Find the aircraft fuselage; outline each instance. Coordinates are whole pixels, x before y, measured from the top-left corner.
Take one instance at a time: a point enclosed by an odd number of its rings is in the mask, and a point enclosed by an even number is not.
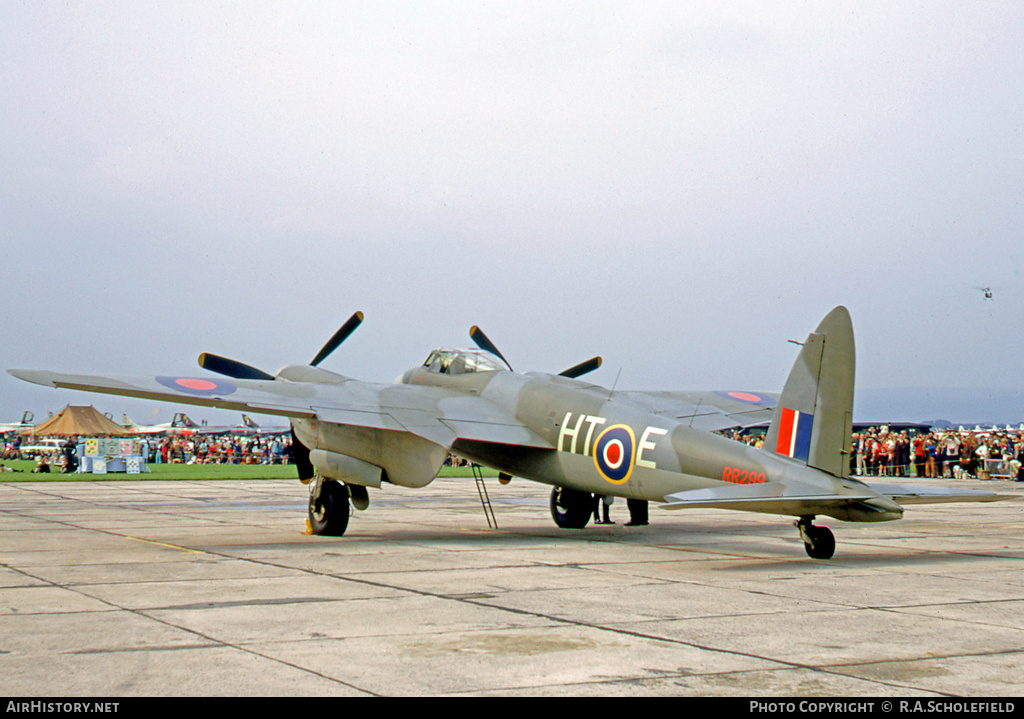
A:
[[[762,484],[793,478],[832,494],[863,494],[864,485],[854,480],[841,479],[782,457],[689,426],[686,422],[658,414],[604,388],[582,380],[541,373],[518,374],[507,370],[445,375],[421,366],[405,373],[393,390],[401,393],[403,386],[436,387],[440,390],[437,410],[457,422],[459,417],[457,394],[485,399],[533,433],[538,440],[534,446],[459,438],[451,447],[454,453],[509,475],[594,494],[660,501],[672,493],[731,484]],[[303,443],[383,468],[382,480],[416,488],[434,479],[446,455],[439,445],[405,431],[353,427],[350,418],[339,417],[339,422],[295,420],[296,432]],[[900,517],[896,506],[885,514],[873,509],[861,518],[848,508],[831,515],[839,518],[876,521]],[[349,483],[368,484],[361,473],[344,476]],[[417,419],[407,416],[395,415],[407,424]]]

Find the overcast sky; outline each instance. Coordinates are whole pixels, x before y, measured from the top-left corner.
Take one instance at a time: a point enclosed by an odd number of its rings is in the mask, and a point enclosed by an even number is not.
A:
[[[469,346],[468,327],[481,324],[516,369],[558,371],[598,353],[606,360],[594,381],[629,389],[781,389],[801,341],[837,303],[850,308],[858,343],[858,388],[885,394],[909,387],[997,388],[1023,396],[1024,5],[1018,1],[973,3],[559,2],[51,2],[0,3],[0,304],[4,313],[0,367],[134,374],[200,373],[195,357],[207,350],[270,370],[309,359],[354,310],[365,311],[366,323],[323,367],[364,379],[387,382],[440,346]],[[178,407],[37,388],[1,374],[0,421],[14,421],[28,408],[40,418],[69,402],[165,422]]]

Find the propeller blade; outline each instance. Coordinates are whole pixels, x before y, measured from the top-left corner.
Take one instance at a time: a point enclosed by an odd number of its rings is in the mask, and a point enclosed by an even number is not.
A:
[[[310,364],[313,366],[317,366],[343,342],[347,339],[362,322],[364,317],[363,313],[356,311],[349,319],[332,337],[323,347]]]
[[[589,359],[559,373],[559,375],[571,378],[576,378],[600,368],[603,359],[599,356],[596,357]]]
[[[478,326],[475,325],[470,328],[470,336],[479,348],[493,354],[502,360],[511,371],[512,367],[501,353]]]
[[[237,379],[274,380],[274,376],[249,365],[231,359],[208,353],[202,353],[198,359],[199,365],[205,369]]]

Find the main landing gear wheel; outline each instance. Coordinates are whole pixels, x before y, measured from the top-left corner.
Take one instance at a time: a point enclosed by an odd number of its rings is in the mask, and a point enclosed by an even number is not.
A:
[[[594,505],[593,495],[579,490],[556,488],[552,490],[550,502],[551,513],[556,525],[564,529],[582,529],[587,525],[593,513]]]
[[[835,541],[833,533],[827,527],[811,525],[814,517],[803,517],[796,524],[804,543],[807,554],[812,558],[826,560],[833,557],[835,549]]]
[[[315,482],[311,484],[311,490],[308,508],[308,516],[311,529],[314,534],[328,536],[343,536],[348,526],[350,512],[348,488],[342,483],[332,480],[325,480],[318,476]]]

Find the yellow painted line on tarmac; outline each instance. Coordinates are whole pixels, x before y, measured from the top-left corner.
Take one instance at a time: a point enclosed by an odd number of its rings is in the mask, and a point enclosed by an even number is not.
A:
[[[126,535],[126,539],[149,544],[173,549],[189,553],[200,554],[206,554],[203,551],[166,543],[150,540],[138,538]]]

